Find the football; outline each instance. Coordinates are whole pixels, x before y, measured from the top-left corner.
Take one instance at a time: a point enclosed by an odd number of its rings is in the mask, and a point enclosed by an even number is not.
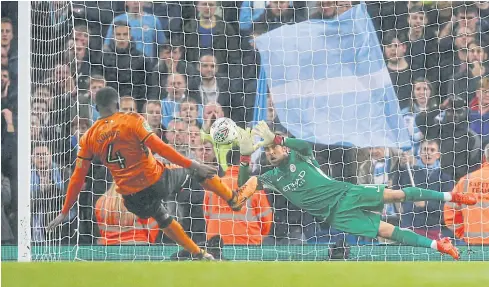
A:
[[[212,125],[210,129],[210,134],[216,144],[229,144],[233,142],[238,136],[238,132],[237,127],[234,121],[228,118],[222,117],[224,118],[218,118]]]

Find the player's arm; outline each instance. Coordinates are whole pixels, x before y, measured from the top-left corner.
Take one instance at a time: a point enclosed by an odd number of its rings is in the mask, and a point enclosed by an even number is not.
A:
[[[90,168],[91,162],[93,155],[88,145],[86,144],[87,140],[85,136],[80,139],[78,155],[74,171],[71,177],[68,185],[67,192],[64,204],[62,209],[59,215],[52,221],[48,224],[47,229],[48,231],[52,231],[55,227],[62,223],[68,215],[69,211],[76,201],[85,181],[85,178]]]
[[[67,191],[66,197],[61,213],[67,215],[70,209],[76,201],[80,192],[85,181],[85,178],[88,173],[91,164],[91,160],[83,159],[78,157],[75,169],[70,179]]]
[[[192,164],[192,160],[185,157],[179,153],[172,147],[164,142],[155,134],[151,133],[144,142],[145,145],[153,151],[165,158],[170,162],[185,168],[191,168]]]
[[[259,136],[264,140],[257,144],[257,147],[267,146],[272,144],[285,146],[307,156],[312,156],[313,154],[312,147],[308,142],[303,140],[284,137],[279,135],[275,135],[264,121],[260,121],[254,128],[253,133]]]
[[[165,158],[169,161],[184,168],[187,168],[195,170],[199,176],[206,178],[211,177],[217,173],[216,169],[212,167],[201,164],[195,161],[193,161],[177,152],[174,148],[169,145],[165,143],[157,136],[153,132],[149,124],[145,121],[143,117],[138,115],[134,124],[134,131],[139,140],[145,145],[153,151]]]

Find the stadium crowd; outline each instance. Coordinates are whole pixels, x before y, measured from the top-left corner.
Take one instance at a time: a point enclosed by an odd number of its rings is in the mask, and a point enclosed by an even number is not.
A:
[[[32,43],[31,128],[32,146],[31,201],[33,243],[41,244],[47,240],[44,227],[61,209],[72,165],[76,156],[78,140],[99,116],[93,104],[96,91],[109,85],[119,91],[121,111],[139,113],[144,116],[155,133],[185,156],[216,166],[229,185],[235,188],[240,153],[233,145],[216,146],[209,135],[209,130],[215,118],[230,117],[243,128],[253,121],[261,57],[254,44],[255,37],[279,27],[313,19],[333,19],[358,3],[350,1],[233,1],[229,2],[203,1],[189,2],[85,1],[32,2]],[[316,156],[325,173],[339,180],[360,184],[385,184],[399,188],[412,185],[448,193],[471,172],[486,168],[484,148],[489,142],[489,71],[488,60],[489,2],[393,2],[373,1],[366,4],[383,48],[386,64],[399,101],[401,112],[412,140],[412,149],[408,151],[385,147],[362,148],[314,144]],[[223,201],[197,186],[172,194],[168,203],[169,209],[195,241],[202,242],[220,234],[225,244],[298,244],[336,241],[343,238],[356,244],[367,240],[340,233],[288,203],[281,195],[265,190],[255,195],[241,212],[232,212]],[[61,231],[62,242],[68,244],[132,244],[169,242],[158,230],[154,221],[138,219],[125,210],[120,196],[115,193],[110,174],[100,162],[94,161],[77,206],[73,207],[68,220]],[[14,243],[17,229],[16,210],[18,193],[25,192],[17,190],[17,64],[16,41],[17,37],[16,8],[2,3],[2,243]],[[435,239],[445,235],[468,242],[471,236],[481,238],[470,243],[489,243],[489,223],[481,222],[481,218],[489,220],[489,206],[482,204],[477,212],[468,212],[463,207],[428,201],[385,206],[383,215],[387,221]],[[267,122],[276,132],[291,136],[275,114],[272,99],[268,97]],[[262,155],[252,166],[254,173],[262,173],[270,168]],[[478,227],[477,232],[464,232],[464,224]]]

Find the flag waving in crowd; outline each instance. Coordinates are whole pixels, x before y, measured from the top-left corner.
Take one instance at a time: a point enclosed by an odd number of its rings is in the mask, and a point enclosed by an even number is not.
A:
[[[281,123],[294,136],[312,142],[327,144],[354,145],[359,147],[378,146],[406,147],[410,145],[407,131],[404,127],[397,99],[384,61],[381,47],[364,3],[356,6],[332,20],[311,20],[292,25],[285,25],[261,36],[256,39],[256,45],[261,55],[262,65],[276,112]],[[257,105],[267,103],[263,99],[264,94],[258,89]]]

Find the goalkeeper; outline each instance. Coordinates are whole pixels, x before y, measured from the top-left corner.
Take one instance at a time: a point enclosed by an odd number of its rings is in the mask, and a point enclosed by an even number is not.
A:
[[[241,157],[241,163],[238,182],[242,190],[240,197],[249,198],[255,190],[260,190],[264,188],[280,193],[295,205],[314,216],[325,220],[334,228],[354,235],[374,238],[378,236],[396,241],[410,246],[430,248],[449,255],[455,259],[459,259],[459,252],[452,244],[449,238],[433,240],[382,221],[380,213],[386,203],[432,200],[448,201],[460,204],[473,205],[477,203],[477,199],[473,194],[453,193],[445,193],[413,187],[404,188],[400,190],[393,190],[381,185],[354,185],[350,183],[337,181],[329,177],[321,171],[318,163],[315,159],[310,144],[302,140],[278,136],[273,133],[265,122],[260,122],[252,131],[240,129],[239,141]],[[264,146],[267,160],[275,168],[259,176],[250,177],[249,170],[250,155],[259,146]],[[263,140],[253,147],[252,133],[260,136]]]

